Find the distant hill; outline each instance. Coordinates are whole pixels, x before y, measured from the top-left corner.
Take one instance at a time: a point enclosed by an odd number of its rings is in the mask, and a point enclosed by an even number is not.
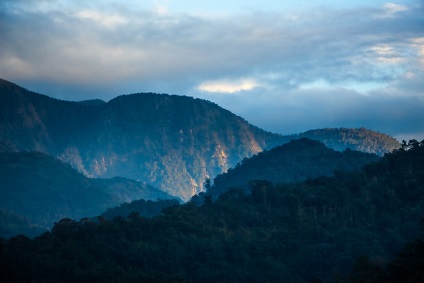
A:
[[[400,143],[394,138],[388,135],[380,133],[364,128],[327,128],[323,129],[317,129],[294,135],[284,136],[288,139],[298,139],[303,137],[315,140],[318,140],[323,143],[328,147],[340,151],[347,149],[350,149],[370,153],[374,153],[381,156],[386,153],[390,152],[400,147]]]
[[[85,217],[95,216],[99,215],[107,209],[122,203],[143,198],[147,200],[170,199],[169,195],[157,189],[134,181],[121,178],[109,179],[89,179],[78,172],[69,165],[42,153],[34,152],[20,152],[18,153],[0,153],[0,222],[4,230],[8,228],[9,232],[0,230],[0,236],[4,236],[15,232],[26,233],[31,226],[38,229],[51,227],[54,222],[66,217],[78,219]]]
[[[307,179],[314,178],[321,176],[332,176],[335,170],[342,171],[350,171],[358,169],[368,163],[379,160],[378,155],[365,153],[348,149],[342,152],[336,151],[327,147],[319,141],[302,138],[260,153],[250,158],[246,158],[234,168],[229,169],[227,172],[219,175],[214,179],[212,188],[208,192],[213,195],[217,195],[233,187],[236,188],[248,189],[249,185],[249,181],[258,180],[266,180],[272,183],[290,183],[303,181]]]
[[[115,198],[119,199],[119,204],[141,199],[146,200],[153,200],[160,199],[165,200],[170,199],[175,200],[179,202],[178,198],[172,196],[158,189],[146,184],[142,183],[138,181],[120,177],[115,177],[107,179],[97,178],[90,178],[90,181],[94,184],[102,188],[104,192],[114,196]]]
[[[87,100],[79,101],[80,104],[82,104],[90,106],[97,106],[105,104],[106,102],[100,99],[94,99],[90,100]]]
[[[108,102],[93,100],[78,102],[63,101],[29,91],[14,84],[0,79],[0,152],[19,151],[39,151],[58,158],[71,165],[86,176],[108,178],[119,176],[150,184],[185,201],[195,194],[204,191],[204,181],[226,171],[245,158],[303,136],[320,140],[329,146],[341,150],[349,148],[378,153],[390,152],[396,142],[390,137],[367,130],[343,129],[319,130],[291,136],[283,136],[267,132],[251,125],[243,119],[209,101],[182,96],[162,94],[144,93],[120,96]],[[390,146],[386,146],[386,141],[394,142]],[[321,131],[327,134],[321,136]]]
[[[17,214],[12,211],[4,210],[0,208],[0,237],[7,238],[13,237],[21,234],[25,235],[29,237],[34,237],[39,235],[47,231],[46,227],[41,226],[36,224],[32,224],[27,218]]]

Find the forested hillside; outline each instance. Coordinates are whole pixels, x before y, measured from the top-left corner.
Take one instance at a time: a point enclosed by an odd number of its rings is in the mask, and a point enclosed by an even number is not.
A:
[[[63,219],[55,225],[52,231],[32,240],[22,236],[0,242],[0,281],[6,282],[265,282],[379,282],[370,275],[377,275],[380,271],[368,263],[393,261],[402,277],[391,277],[392,282],[417,282],[423,267],[415,261],[423,259],[421,243],[415,244],[416,250],[406,249],[403,257],[395,257],[396,252],[419,235],[419,224],[424,215],[424,141],[420,143],[413,140],[394,152],[356,172],[339,173],[332,177],[322,177],[295,184],[276,185],[269,182],[252,183],[250,194],[243,190],[233,189],[222,195],[214,202],[206,197],[203,205],[199,206],[192,202],[168,208],[163,216],[144,218],[135,213],[126,218],[120,217],[110,220],[100,217],[96,221],[86,220],[77,222],[70,219]]]
[[[29,91],[7,81],[0,80],[0,151],[39,151],[50,155],[70,164],[88,177],[111,178],[117,176],[145,182],[184,200],[189,200],[191,196],[204,190],[203,185],[205,178],[210,178],[237,164],[241,159],[273,147],[283,142],[282,136],[270,133],[253,126],[243,119],[211,102],[184,96],[148,93],[142,93],[120,96],[106,103],[98,100],[75,102],[64,101],[55,99]]]
[[[249,181],[258,180],[267,180],[274,183],[290,183],[303,181],[307,179],[314,178],[321,176],[332,176],[335,171],[351,171],[359,168],[368,163],[377,161],[379,159],[378,155],[365,153],[348,149],[342,152],[336,151],[327,147],[319,141],[311,140],[306,138],[302,138],[260,153],[250,158],[246,158],[234,168],[230,168],[227,172],[219,175],[214,178],[212,187],[206,193],[216,196],[232,187],[247,189],[249,186]]]
[[[387,153],[399,148],[400,145],[398,141],[389,135],[362,128],[326,128],[324,129],[318,129],[310,130],[300,134],[285,136],[286,138],[291,139],[308,138],[313,140],[317,140],[323,143],[328,147],[337,150],[342,151],[346,149],[350,149],[370,153],[374,153],[381,156]]]

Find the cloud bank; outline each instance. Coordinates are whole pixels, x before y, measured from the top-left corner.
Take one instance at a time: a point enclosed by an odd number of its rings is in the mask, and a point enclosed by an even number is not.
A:
[[[48,95],[69,100],[100,98],[107,100],[124,93],[147,91],[195,96],[211,100],[245,118],[252,123],[268,130],[286,134],[322,127],[367,127],[401,137],[424,132],[424,28],[424,9],[419,1],[406,4],[388,3],[377,6],[360,6],[341,9],[322,6],[307,10],[275,11],[253,10],[225,15],[219,14],[170,12],[165,5],[154,5],[150,7],[134,7],[118,3],[104,5],[96,1],[76,6],[70,1],[42,1],[21,0],[1,2],[0,7],[0,77]]]

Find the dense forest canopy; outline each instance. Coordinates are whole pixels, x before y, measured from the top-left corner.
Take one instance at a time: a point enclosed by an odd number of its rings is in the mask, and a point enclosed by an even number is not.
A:
[[[85,219],[78,221],[63,219],[56,224],[52,230],[32,240],[24,236],[0,241],[0,278],[3,282],[247,282],[418,282],[422,277],[423,248],[422,241],[413,239],[419,236],[420,221],[424,215],[424,143],[413,140],[378,161],[354,172],[339,172],[333,177],[322,177],[292,184],[274,184],[268,181],[251,182],[250,192],[238,189],[232,189],[221,195],[216,201],[206,198],[201,206],[191,202],[166,208],[162,216],[146,218],[136,213],[110,220],[100,217],[95,220]]]

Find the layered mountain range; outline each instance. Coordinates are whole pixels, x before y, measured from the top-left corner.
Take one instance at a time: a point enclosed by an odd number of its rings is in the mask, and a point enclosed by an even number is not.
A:
[[[340,150],[347,148],[358,149],[379,154],[390,151],[399,146],[398,142],[389,136],[364,129],[328,129],[291,136],[284,136],[268,132],[252,125],[243,119],[211,102],[184,96],[162,94],[144,93],[120,96],[107,102],[96,100],[77,102],[63,101],[29,91],[7,81],[0,80],[0,152],[37,151],[50,155],[72,166],[88,177],[98,177],[107,178],[119,176],[147,183],[186,201],[192,196],[204,190],[204,181],[226,171],[245,158],[303,136],[321,141]]]

